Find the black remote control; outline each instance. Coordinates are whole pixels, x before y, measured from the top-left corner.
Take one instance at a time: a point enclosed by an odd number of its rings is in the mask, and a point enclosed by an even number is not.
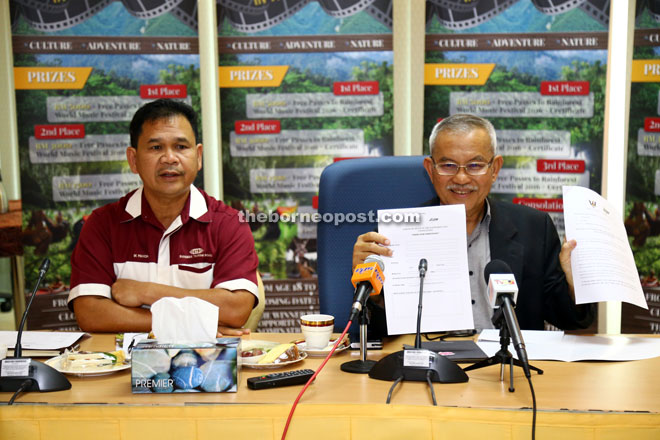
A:
[[[300,370],[296,370],[270,374],[248,378],[247,381],[248,388],[257,390],[271,388],[295,385],[304,384],[313,376],[314,371],[310,369],[302,369]]]

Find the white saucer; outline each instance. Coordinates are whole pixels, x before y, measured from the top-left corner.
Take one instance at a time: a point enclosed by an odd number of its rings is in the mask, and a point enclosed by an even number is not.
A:
[[[304,340],[296,341],[296,344],[300,350],[306,353],[311,357],[326,357],[329,353],[336,341],[336,338],[332,339],[326,347],[322,349],[307,349],[306,344]],[[333,354],[337,354],[349,348],[349,342],[346,338],[337,348]]]

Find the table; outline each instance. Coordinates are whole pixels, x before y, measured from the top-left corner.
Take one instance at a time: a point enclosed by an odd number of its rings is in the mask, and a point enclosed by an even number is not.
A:
[[[280,439],[286,417],[301,386],[255,391],[246,388],[246,378],[261,374],[258,370],[243,369],[240,373],[240,384],[238,393],[131,394],[129,371],[99,377],[71,378],[72,390],[50,393],[30,393],[19,396],[15,405],[0,410],[0,438],[5,439],[144,439],[148,438],[207,439]],[[405,382],[398,386],[389,405],[384,403],[391,383],[340,371],[340,364],[360,357],[357,352],[346,351],[333,357],[304,395],[295,412],[287,439],[399,439],[509,439],[530,438],[532,416],[530,391],[521,369],[514,370],[516,392],[508,392],[508,383],[499,381],[499,365],[469,372],[470,381],[458,384],[434,384],[439,407],[432,407],[430,394],[424,382]],[[660,439],[660,357],[647,360],[626,362],[533,362],[546,373],[532,376],[538,404],[537,439]],[[114,344],[113,335],[95,335],[81,345],[84,350],[110,350]],[[378,359],[412,341],[412,336],[403,336],[388,340],[383,351],[369,351],[369,358]],[[253,334],[251,338],[284,342],[300,337],[294,334]],[[318,368],[323,358],[308,358],[291,368]],[[11,393],[0,393],[0,402],[8,402]]]

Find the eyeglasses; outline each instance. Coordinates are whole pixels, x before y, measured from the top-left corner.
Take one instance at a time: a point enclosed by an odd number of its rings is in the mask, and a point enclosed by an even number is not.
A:
[[[488,162],[476,161],[470,162],[465,165],[460,165],[454,162],[446,161],[436,163],[433,157],[431,156],[436,171],[439,175],[448,176],[452,176],[457,175],[460,169],[464,167],[466,174],[473,176],[484,175],[493,163],[494,157]]]

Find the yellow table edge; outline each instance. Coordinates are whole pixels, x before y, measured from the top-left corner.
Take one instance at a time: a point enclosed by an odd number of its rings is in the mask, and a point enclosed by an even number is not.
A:
[[[7,440],[75,439],[111,440],[180,439],[280,439],[291,406],[280,404],[223,404],[137,406],[131,405],[18,405],[3,407],[0,413],[0,439]],[[418,440],[459,439],[531,439],[532,410],[510,410],[377,404],[373,405],[356,404],[350,405],[300,404],[296,410],[286,439],[413,439]],[[578,439],[612,440],[626,438],[638,440],[660,439],[660,414],[544,411],[537,414],[536,439]]]

